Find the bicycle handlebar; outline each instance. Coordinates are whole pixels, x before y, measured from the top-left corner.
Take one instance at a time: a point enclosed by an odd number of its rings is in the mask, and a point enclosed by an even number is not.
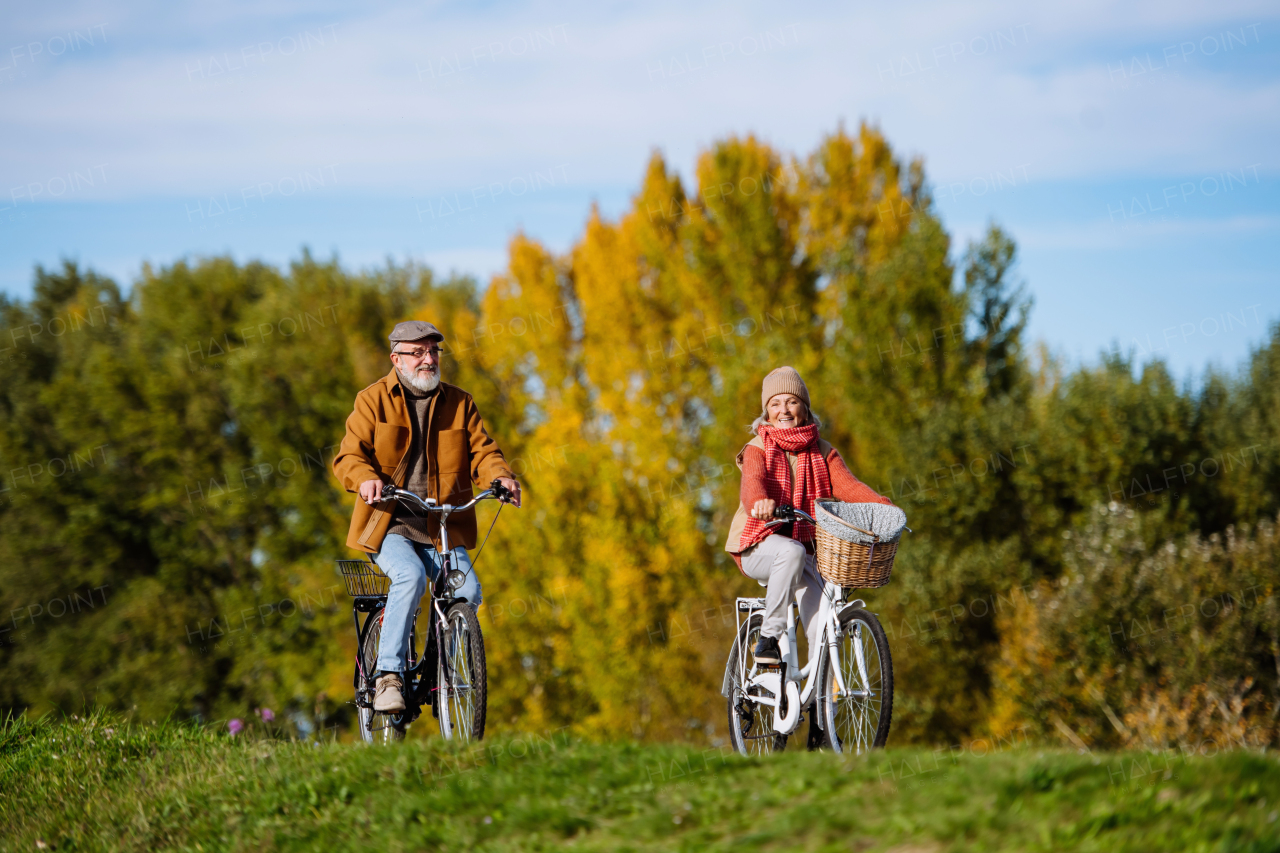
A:
[[[765,527],[770,527],[785,523],[794,521],[798,518],[806,521],[812,524],[816,524],[815,519],[802,510],[785,504],[780,504],[775,508],[774,513],[775,520],[766,523]]]
[[[486,490],[475,496],[472,500],[465,504],[456,506],[438,504],[432,499],[424,500],[416,494],[406,489],[390,484],[384,486],[382,492],[383,500],[394,500],[411,501],[427,512],[457,512],[469,510],[483,500],[490,499],[496,499],[506,503],[512,502],[513,494],[499,480],[495,479]]]

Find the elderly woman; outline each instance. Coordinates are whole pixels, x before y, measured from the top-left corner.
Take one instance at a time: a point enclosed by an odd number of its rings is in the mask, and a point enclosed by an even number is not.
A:
[[[762,413],[750,429],[755,436],[735,458],[741,471],[740,504],[731,526],[726,548],[734,557],[744,575],[767,587],[765,610],[760,640],[753,652],[757,663],[778,663],[781,658],[778,639],[786,629],[786,611],[793,594],[797,598],[807,638],[815,636],[816,625],[811,623],[818,613],[823,584],[816,571],[813,524],[800,520],[770,529],[764,526],[778,505],[791,505],[813,515],[817,498],[834,497],[843,502],[874,502],[888,504],[892,502],[858,480],[849,470],[837,450],[819,437],[820,422],[811,410],[808,390],[797,371],[785,365],[769,373],[762,382]]]

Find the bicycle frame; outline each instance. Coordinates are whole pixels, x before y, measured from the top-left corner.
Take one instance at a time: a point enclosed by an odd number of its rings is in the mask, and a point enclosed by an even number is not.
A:
[[[836,698],[870,695],[868,674],[860,643],[855,643],[858,673],[862,684],[852,690],[844,682],[837,639],[840,630],[839,613],[848,607],[863,608],[866,603],[859,599],[844,604],[842,587],[825,581],[815,625],[820,626],[819,636],[810,638],[810,658],[802,668],[799,663],[796,623],[797,602],[793,599],[787,607],[787,631],[779,640],[782,660],[779,667],[763,669],[753,659],[749,670],[744,666],[748,649],[738,648],[739,680],[746,694],[754,703],[774,707],[774,730],[780,734],[791,734],[800,722],[800,710],[813,704],[824,657],[830,659],[836,684]],[[759,598],[737,598],[737,642],[742,643],[747,632],[743,630],[743,612],[748,625],[753,614],[764,610],[764,600]],[[813,519],[800,510],[791,510],[796,515],[812,523]],[[786,518],[768,523],[769,527],[786,522]]]
[[[799,724],[799,710],[812,704],[818,685],[818,676],[824,656],[830,658],[836,683],[836,698],[867,695],[868,676],[860,645],[855,644],[858,654],[857,663],[862,685],[852,690],[844,682],[837,639],[839,632],[839,613],[847,607],[864,608],[866,603],[859,599],[846,603],[842,602],[843,589],[827,582],[824,586],[822,603],[815,621],[821,628],[819,637],[810,639],[811,656],[802,668],[799,663],[795,601],[788,608],[787,632],[778,641],[783,654],[780,670],[763,669],[753,661],[749,669],[744,666],[749,649],[739,648],[740,681],[753,702],[775,708],[775,730],[781,734],[791,734]],[[743,638],[744,613],[747,621],[757,612],[763,612],[763,600],[758,598],[738,598],[737,603],[738,638]],[[782,692],[788,689],[781,683],[784,673],[787,684],[797,685],[784,716],[780,710]],[[772,697],[751,689],[760,687]]]
[[[450,727],[448,701],[438,701],[439,683],[433,684],[437,664],[449,675],[450,662],[442,644],[446,610],[462,599],[451,595],[450,577],[454,572],[454,558],[449,543],[447,521],[451,514],[470,509],[483,500],[490,498],[504,499],[496,488],[487,489],[462,506],[439,505],[432,499],[423,499],[412,492],[388,484],[383,490],[383,500],[405,500],[415,503],[429,514],[438,513],[440,517],[441,555],[440,568],[429,590],[430,600],[426,630],[427,642],[420,659],[417,655],[416,623],[422,608],[415,611],[411,624],[404,680],[406,707],[403,713],[390,717],[395,725],[406,726],[419,718],[422,704],[430,704],[446,728]],[[381,620],[385,611],[387,595],[357,599],[353,603],[353,615],[357,636],[357,691],[360,677],[372,684],[372,674],[364,672],[364,663],[360,653],[375,615]],[[369,613],[361,625],[359,612]],[[429,653],[433,645],[436,651],[434,656]],[[430,660],[433,666],[423,667]]]

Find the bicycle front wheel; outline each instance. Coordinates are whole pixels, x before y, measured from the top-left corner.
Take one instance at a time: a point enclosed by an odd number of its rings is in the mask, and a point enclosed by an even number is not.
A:
[[[761,755],[784,750],[788,739],[788,735],[776,733],[773,728],[774,711],[772,707],[755,702],[747,695],[746,682],[752,668],[751,661],[752,651],[759,640],[763,616],[756,611],[743,625],[737,640],[731,648],[727,666],[730,674],[730,687],[728,699],[728,726],[734,748],[744,756]]]
[[[455,739],[465,742],[482,740],[484,733],[487,709],[487,668],[482,634],[474,608],[466,602],[457,602],[447,610],[441,632],[438,654],[436,692],[434,699],[441,734],[446,739]]]
[[[893,696],[893,669],[887,637],[877,617],[864,609],[850,608],[840,614],[835,659],[828,653],[824,657],[819,675],[819,709],[830,744],[835,752],[860,754],[885,745],[891,724]]]
[[[384,610],[380,609],[370,614],[360,644],[360,662],[356,671],[358,722],[362,740],[367,743],[391,743],[403,740],[405,735],[405,727],[402,714],[393,716],[374,711],[372,707],[375,689],[374,680],[377,670],[377,663]]]

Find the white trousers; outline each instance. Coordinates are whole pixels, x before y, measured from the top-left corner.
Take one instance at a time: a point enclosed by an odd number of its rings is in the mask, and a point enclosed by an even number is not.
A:
[[[761,632],[763,636],[778,638],[786,633],[787,608],[793,596],[798,600],[801,622],[811,643],[818,629],[815,618],[819,615],[824,583],[816,571],[816,561],[798,540],[772,533],[759,543],[741,554],[743,573],[767,587],[765,600],[766,604]]]

